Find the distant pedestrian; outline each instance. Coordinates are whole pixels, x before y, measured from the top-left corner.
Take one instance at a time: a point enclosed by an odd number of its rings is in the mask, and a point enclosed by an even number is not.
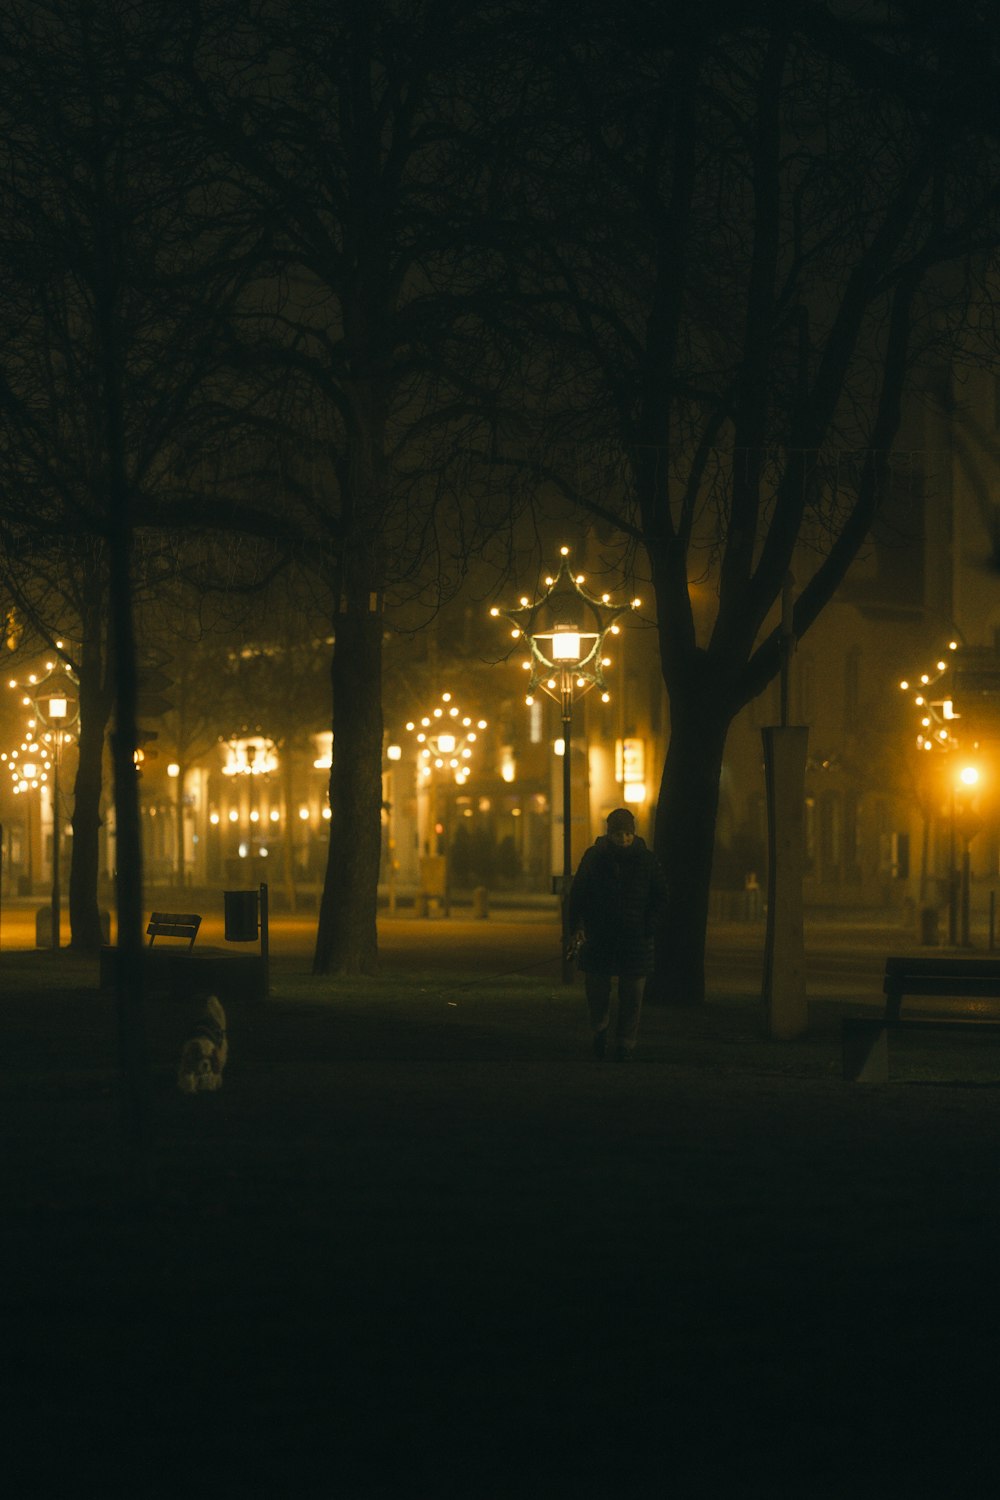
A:
[[[655,927],[666,906],[667,886],[658,861],[642,839],[636,836],[634,815],[628,808],[618,808],[607,817],[607,831],[585,852],[571,887],[567,925],[579,950],[579,964],[583,971],[595,1056],[605,1056],[610,1030],[612,977],[618,979],[618,1005],[615,1035],[617,1061],[630,1061],[636,1043],[646,979],[653,968]]]

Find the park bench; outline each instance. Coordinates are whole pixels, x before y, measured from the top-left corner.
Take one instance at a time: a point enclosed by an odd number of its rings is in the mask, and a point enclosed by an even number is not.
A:
[[[993,999],[1000,1001],[1000,959],[923,955],[886,958],[883,986],[886,1007],[880,1017],[846,1017],[843,1021],[843,1073],[846,1080],[861,1082],[884,1082],[888,1080],[888,1037],[891,1030],[906,1030],[916,1032],[963,1031],[967,1033],[1000,1032],[1000,1017],[987,1017],[951,1012],[947,1014],[903,1014],[903,1003],[906,998],[933,997],[946,1001]]]
[[[193,947],[202,919],[199,914],[189,913],[170,913],[153,911],[146,929],[150,948],[157,937],[188,939],[188,952]]]
[[[148,942],[142,953],[143,982],[149,994],[164,996],[172,1000],[185,1000],[196,990],[217,994],[224,1004],[245,1000],[266,999],[268,991],[268,964],[262,954],[240,954],[205,946],[193,949],[203,917],[199,914],[152,911],[146,930]],[[101,949],[99,981],[102,988],[112,987],[119,959],[117,947],[106,946]],[[178,939],[177,943],[163,942],[154,947],[157,939]]]

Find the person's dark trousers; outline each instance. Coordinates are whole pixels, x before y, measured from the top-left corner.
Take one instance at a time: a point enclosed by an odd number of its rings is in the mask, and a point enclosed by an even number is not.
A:
[[[645,976],[633,975],[618,977],[618,1008],[616,1028],[616,1046],[629,1052],[634,1048],[638,1031],[645,985]],[[585,977],[585,991],[590,1017],[591,1030],[595,1035],[607,1029],[610,1020],[612,975],[586,972]]]

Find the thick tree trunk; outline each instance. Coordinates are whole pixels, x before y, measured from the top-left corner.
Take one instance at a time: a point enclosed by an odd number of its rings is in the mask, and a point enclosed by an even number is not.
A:
[[[107,715],[81,717],[78,766],[74,786],[74,802],[72,818],[73,837],[69,881],[69,908],[72,948],[95,953],[102,945],[98,888],[101,818],[100,807],[103,785],[103,752]]]
[[[381,767],[383,729],[381,675],[383,617],[372,596],[352,594],[351,607],[336,617],[332,672],[334,749],[330,780],[330,845],[319,919],[313,973],[371,974],[378,971],[377,896],[381,846],[380,827],[382,798]]]
[[[78,766],[75,780],[72,821],[73,835],[69,879],[69,902],[71,948],[89,952],[97,951],[102,943],[98,890],[104,743],[110,711],[109,697],[102,682],[103,652],[94,632],[99,630],[99,623],[85,620],[80,667],[80,717],[78,743]]]
[[[673,704],[671,742],[664,766],[657,809],[654,844],[669,885],[668,910],[657,940],[656,969],[647,986],[647,997],[653,1004],[698,1005],[705,999],[705,952],[710,886],[723,753],[730,722],[716,710]]]

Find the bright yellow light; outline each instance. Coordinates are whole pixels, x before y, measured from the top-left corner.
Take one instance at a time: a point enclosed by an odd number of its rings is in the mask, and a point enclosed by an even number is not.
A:
[[[925,685],[929,684],[930,679],[928,674],[921,674],[920,682]]]
[[[490,612],[491,617],[498,617],[500,612],[499,607],[493,606],[495,607],[491,607]]]
[[[946,663],[940,660],[936,663],[938,672],[942,672],[946,670]]]
[[[560,757],[564,755],[565,751],[565,744],[563,739],[559,738],[554,741],[553,749],[555,755]]]
[[[387,747],[386,754],[389,761],[400,761],[402,754],[402,749],[400,745],[391,742]]]
[[[578,661],[580,657],[580,632],[574,629],[557,627],[551,642],[552,660],[557,661]]]
[[[307,821],[309,817],[309,811],[307,806],[303,806],[299,808],[298,817],[303,821]]]
[[[964,766],[959,773],[959,778],[962,783],[967,786],[972,786],[977,784],[980,778],[978,769],[973,766]]]
[[[901,690],[907,691],[909,687],[909,683],[908,680],[904,679],[899,684]]]
[[[210,823],[214,826],[218,825],[220,821],[220,814],[216,811],[210,813],[209,819]]]
[[[446,754],[450,754],[455,749],[456,739],[454,735],[450,734],[443,734],[438,737],[438,744],[440,751]]]
[[[178,778],[180,771],[180,766],[176,762],[172,762],[167,765],[166,770],[168,777],[173,778]]]
[[[228,812],[228,820],[232,823],[238,822],[238,810],[233,809]]]
[[[626,783],[623,788],[623,798],[625,802],[638,804],[646,801],[646,788],[644,783]]]
[[[564,545],[560,547],[560,554],[565,557],[569,555],[570,550],[569,547]]]

